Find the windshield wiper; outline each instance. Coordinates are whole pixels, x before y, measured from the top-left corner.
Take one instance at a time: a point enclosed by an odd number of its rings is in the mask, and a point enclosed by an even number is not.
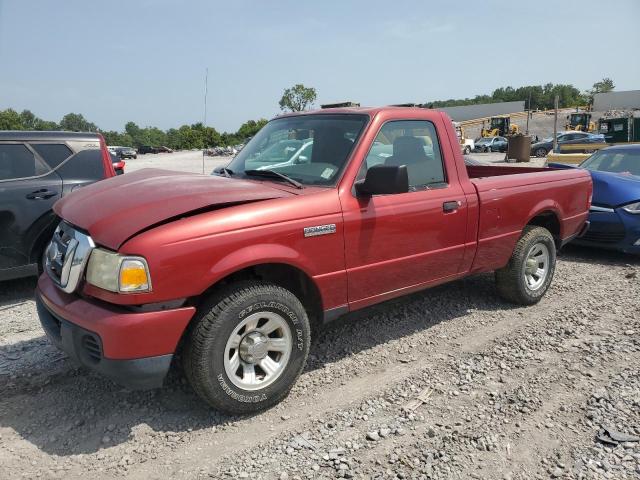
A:
[[[248,170],[245,170],[244,173],[249,176],[260,176],[274,178],[279,178],[286,181],[294,186],[299,189],[304,188],[302,184],[288,176],[279,172],[272,170],[259,170],[252,169]]]
[[[230,177],[232,176],[234,172],[230,169],[226,167],[219,167],[215,169],[214,168],[214,173],[218,174],[218,175],[222,173],[226,177]]]

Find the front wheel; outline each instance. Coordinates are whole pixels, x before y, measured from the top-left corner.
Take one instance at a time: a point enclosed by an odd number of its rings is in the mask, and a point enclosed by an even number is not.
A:
[[[186,375],[197,394],[211,406],[227,413],[244,414],[260,411],[270,407],[284,399],[304,368],[310,345],[310,325],[305,309],[293,293],[277,285],[254,281],[232,285],[211,298],[209,302],[201,308],[187,339],[184,364]]]
[[[514,249],[508,264],[503,268],[496,271],[495,276],[498,293],[505,299],[513,303],[524,305],[531,305],[539,302],[548,289],[552,280],[555,269],[556,257],[555,242],[550,232],[546,228],[535,226],[526,226]]]
[[[471,150],[470,146],[466,146],[464,149],[464,154],[467,155],[471,153]]]

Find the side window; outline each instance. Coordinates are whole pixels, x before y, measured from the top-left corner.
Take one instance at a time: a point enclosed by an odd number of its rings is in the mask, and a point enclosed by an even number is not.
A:
[[[31,146],[45,161],[52,169],[55,168],[70,156],[73,152],[64,144],[31,144]]]
[[[408,173],[410,190],[422,190],[430,186],[442,185],[446,184],[446,178],[443,166],[441,153],[435,127],[432,122],[426,121],[411,120],[409,121],[392,121],[385,124],[376,137],[359,173],[357,178],[364,178],[367,169],[376,164],[395,165],[406,165]]]
[[[17,179],[38,176],[46,173],[49,170],[37,160],[32,152],[23,144],[0,144],[0,180]]]
[[[57,171],[63,178],[68,179],[93,180],[99,180],[105,177],[101,150],[97,149],[87,149],[79,152],[61,166]]]

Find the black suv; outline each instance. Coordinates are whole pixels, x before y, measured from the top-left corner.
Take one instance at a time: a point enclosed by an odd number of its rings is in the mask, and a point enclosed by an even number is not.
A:
[[[155,154],[159,153],[159,150],[155,147],[145,145],[138,147],[137,152],[140,154],[147,154],[152,153],[150,154]]]
[[[36,274],[40,268],[43,251],[59,221],[52,209],[53,204],[63,196],[75,189],[108,177],[115,176],[114,168],[103,138],[100,134],[94,133],[27,131],[0,131],[0,281]]]

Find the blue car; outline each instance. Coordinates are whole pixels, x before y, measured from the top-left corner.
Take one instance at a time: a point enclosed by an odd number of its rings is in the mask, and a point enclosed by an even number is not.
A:
[[[584,161],[577,167],[589,170],[593,181],[593,199],[589,217],[590,227],[584,236],[575,240],[574,243],[611,249],[627,253],[640,254],[640,144],[629,144],[609,147],[598,151]],[[569,165],[552,164],[548,166],[559,168],[573,168]]]

